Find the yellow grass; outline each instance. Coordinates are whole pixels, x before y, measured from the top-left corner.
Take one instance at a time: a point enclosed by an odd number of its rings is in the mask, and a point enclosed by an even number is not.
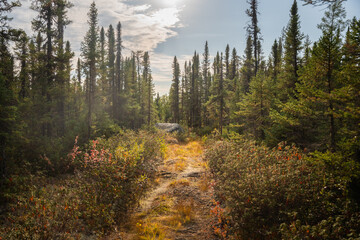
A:
[[[180,202],[174,206],[174,213],[169,219],[169,223],[171,226],[179,228],[180,227],[183,225],[185,225],[190,222],[194,220],[195,215],[193,207],[194,206],[193,201],[185,203],[186,202]]]
[[[200,157],[203,151],[203,147],[200,141],[192,141],[184,145],[174,144],[168,145],[166,152],[166,159],[183,158],[196,157]]]
[[[187,179],[182,179],[178,180],[173,180],[170,184],[169,186],[174,188],[178,186],[189,186],[190,184],[189,180]]]

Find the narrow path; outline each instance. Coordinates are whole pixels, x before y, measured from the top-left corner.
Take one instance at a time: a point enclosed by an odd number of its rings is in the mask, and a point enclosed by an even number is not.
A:
[[[159,170],[159,175],[157,181],[157,186],[142,200],[138,211],[129,222],[127,227],[129,230],[120,234],[121,239],[135,240],[138,239],[146,239],[197,240],[207,240],[216,239],[212,234],[211,224],[212,218],[210,214],[211,204],[211,192],[206,174],[206,163],[202,160],[203,148],[199,141],[193,141],[186,144],[169,144],[167,151],[167,156]]]

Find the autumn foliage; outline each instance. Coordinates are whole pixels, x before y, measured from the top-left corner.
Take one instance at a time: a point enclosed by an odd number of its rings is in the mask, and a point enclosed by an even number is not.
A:
[[[156,170],[156,163],[161,157],[164,144],[161,136],[144,132],[137,132],[127,131],[108,139],[99,139],[91,141],[88,146],[82,149],[76,143],[68,156],[71,166],[74,170],[73,174],[51,179],[39,173],[35,175],[12,176],[11,183],[13,192],[9,192],[10,203],[8,207],[8,212],[5,217],[1,219],[0,238],[11,239],[86,239],[92,236],[103,236],[125,221],[128,215],[137,205],[139,200],[150,185]]]
[[[271,149],[251,141],[219,141],[210,143],[205,155],[209,161],[209,165],[215,181],[214,187],[218,203],[216,208],[223,209],[221,222],[230,221],[225,225],[226,229],[217,229],[222,235],[226,232],[227,238],[244,239],[337,239],[352,236],[359,236],[359,217],[356,213],[357,206],[346,196],[346,182],[340,182],[326,172],[324,166],[310,161],[308,157],[296,147],[280,144],[275,148]]]

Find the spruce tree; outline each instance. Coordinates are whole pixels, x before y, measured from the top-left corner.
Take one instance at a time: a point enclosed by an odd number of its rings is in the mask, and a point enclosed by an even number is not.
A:
[[[249,87],[251,79],[254,74],[254,62],[252,53],[253,51],[253,42],[251,36],[248,36],[245,50],[245,54],[243,57],[243,64],[241,70],[241,79],[242,89],[243,93],[248,93],[249,91]]]
[[[45,115],[42,116],[42,129],[43,135],[46,135],[47,137],[51,137],[53,133],[53,124],[52,120],[54,117],[54,111],[51,93],[53,87],[55,76],[55,65],[54,46],[54,42],[56,35],[56,30],[54,26],[54,22],[56,17],[56,5],[55,1],[43,0],[33,0],[31,7],[32,9],[38,12],[38,16],[32,21],[32,28],[40,34],[45,34],[46,43],[45,44],[45,51],[44,58],[42,58],[42,63],[44,66],[44,70],[43,75],[44,79],[42,79],[41,83],[43,91],[41,95],[46,96],[46,102],[44,103]]]
[[[340,75],[342,54],[342,44],[341,33],[344,29],[345,25],[345,12],[340,0],[330,5],[318,27],[322,31],[322,35],[313,50],[313,53],[309,63],[301,72],[300,83],[297,87],[301,99],[299,99],[301,106],[307,107],[307,111],[315,113],[318,132],[317,136],[321,137],[320,141],[323,145],[327,144],[327,147],[332,151],[336,150],[339,119],[342,106],[340,101],[342,94],[340,90],[342,87]]]
[[[122,108],[121,95],[123,88],[123,78],[121,66],[122,66],[122,48],[121,25],[120,20],[117,25],[116,32],[116,50],[115,71],[115,86],[114,84],[115,98],[113,99],[114,115],[115,119],[120,120],[122,114],[121,111]]]
[[[29,55],[28,42],[29,40],[26,34],[27,33],[22,33],[20,36],[19,40],[15,43],[15,53],[17,58],[20,62],[20,70],[19,77],[18,75],[20,85],[19,96],[20,99],[23,100],[27,97],[29,97],[30,91],[30,80],[28,62]]]
[[[211,81],[210,64],[208,43],[206,40],[203,56],[202,70],[203,88],[203,94],[204,94],[202,103],[202,110],[203,114],[202,118],[206,126],[208,123],[208,115],[207,110],[205,106],[205,103],[209,100],[210,94]]]
[[[180,118],[179,105],[179,95],[180,75],[180,67],[176,57],[175,55],[172,67],[173,69],[173,80],[170,91],[171,93],[170,98],[172,117],[173,115],[173,122],[178,123],[179,123]]]
[[[298,76],[299,78],[298,72],[301,59],[299,55],[302,48],[302,41],[304,37],[300,30],[300,23],[297,4],[297,0],[294,0],[293,4],[290,11],[290,20],[286,29],[285,34],[285,43],[284,47],[285,51],[284,56],[284,76],[282,77],[283,81],[280,84],[280,88],[288,90],[286,92],[290,97],[294,97],[294,93],[295,87],[298,82]],[[288,96],[284,96],[285,100]]]
[[[115,38],[115,33],[113,28],[111,24],[110,23],[107,33],[108,40],[107,59],[108,82],[109,84],[109,97],[111,96],[112,109],[111,113],[113,118],[116,119],[117,117],[117,111],[118,109],[116,103],[117,105],[117,91],[115,67],[115,58],[116,60],[115,51],[116,47]]]
[[[225,50],[225,77],[226,79],[230,79],[230,48],[228,43]]]
[[[254,68],[254,72],[253,73],[255,77],[259,69],[260,61],[260,56],[261,52],[259,46],[260,48],[260,42],[261,38],[260,33],[260,29],[258,25],[258,13],[259,15],[258,8],[258,4],[259,4],[258,0],[247,0],[247,2],[250,6],[250,8],[246,10],[246,14],[250,17],[251,20],[249,25],[247,26],[248,38],[248,42],[251,35],[252,46],[253,50]]]
[[[87,117],[88,137],[91,138],[91,129],[93,122],[94,99],[96,86],[97,67],[96,69],[97,60],[99,56],[99,52],[97,47],[99,40],[98,13],[95,2],[92,2],[88,15],[89,19],[88,20],[89,28],[81,45],[82,55],[87,68],[88,68],[87,85],[87,95],[88,113]]]
[[[11,19],[8,14],[15,7],[21,6],[20,5],[19,1],[5,1],[0,1],[0,113],[0,154],[1,158],[0,165],[0,179],[2,184],[8,174],[7,169],[10,159],[8,151],[11,148],[12,134],[16,127],[14,120],[17,114],[16,99],[13,89],[14,72],[13,62],[14,64],[13,57],[9,50],[9,41],[20,35],[20,31],[17,30],[10,27],[9,22]],[[1,192],[1,204],[4,197]]]
[[[109,84],[108,77],[107,68],[106,49],[106,42],[105,31],[103,27],[101,27],[100,31],[100,35],[99,39],[100,43],[99,56],[99,70],[98,68],[99,76],[99,90],[101,90],[102,97],[105,98],[109,96],[106,96],[109,90],[108,82]]]

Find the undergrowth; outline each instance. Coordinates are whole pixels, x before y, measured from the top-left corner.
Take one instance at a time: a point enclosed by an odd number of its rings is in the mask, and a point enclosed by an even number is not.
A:
[[[162,136],[142,131],[138,132],[127,131],[108,139],[98,139],[90,142],[88,146],[82,149],[76,143],[68,156],[73,173],[55,178],[50,178],[39,172],[35,174],[26,173],[26,167],[22,174],[13,175],[9,179],[9,185],[7,197],[11,200],[1,218],[0,239],[86,239],[93,235],[99,237],[107,235],[115,226],[125,222],[129,213],[136,205],[154,179],[158,159],[164,155],[165,145]]]
[[[347,190],[349,179],[336,173],[343,170],[330,171],[323,160],[319,159],[319,153],[308,157],[296,147],[282,144],[272,149],[251,141],[238,139],[237,141],[214,141],[210,143],[205,155],[209,162],[209,167],[215,181],[214,188],[216,195],[216,201],[214,213],[219,220],[214,229],[218,236],[224,239],[355,239],[360,237],[360,216],[358,206],[348,197]],[[352,167],[347,167],[352,170],[356,166],[352,163]]]

